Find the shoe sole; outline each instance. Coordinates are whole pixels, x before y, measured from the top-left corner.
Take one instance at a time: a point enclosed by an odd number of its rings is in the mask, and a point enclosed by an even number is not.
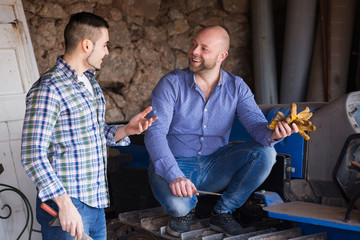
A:
[[[167,225],[166,230],[167,233],[171,235],[176,237],[180,237],[181,233],[175,231],[170,228],[169,225]]]
[[[221,228],[220,227],[213,224],[209,223],[209,228],[212,230],[220,232],[225,233],[226,236],[229,237],[234,236],[227,233]]]

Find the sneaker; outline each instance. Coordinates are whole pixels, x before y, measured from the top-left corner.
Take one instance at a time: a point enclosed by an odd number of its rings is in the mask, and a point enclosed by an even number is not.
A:
[[[220,232],[224,232],[227,236],[233,236],[242,234],[244,231],[243,227],[235,220],[231,213],[223,213],[215,214],[214,211],[211,215],[209,225],[210,229]]]
[[[194,209],[193,209],[186,215],[182,217],[170,217],[170,220],[167,226],[166,231],[171,235],[176,237],[180,237],[181,233],[185,232],[190,231],[190,225],[194,215],[195,211]]]

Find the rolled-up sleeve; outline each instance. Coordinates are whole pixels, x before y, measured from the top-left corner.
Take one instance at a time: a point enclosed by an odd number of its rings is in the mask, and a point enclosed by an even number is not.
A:
[[[106,143],[109,146],[128,146],[130,143],[130,138],[127,136],[116,142],[115,139],[115,134],[116,132],[118,127],[123,126],[121,125],[105,125],[104,130],[105,131]]]

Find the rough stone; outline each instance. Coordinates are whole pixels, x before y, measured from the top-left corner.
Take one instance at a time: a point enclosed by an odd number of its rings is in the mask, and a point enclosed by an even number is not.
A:
[[[182,52],[177,51],[176,54],[176,59],[175,68],[182,69],[188,67],[188,58],[186,54]]]
[[[121,109],[117,108],[108,108],[106,109],[105,118],[107,123],[117,123],[121,122],[125,120],[124,114],[122,113]]]
[[[159,57],[157,52],[152,49],[146,48],[147,47],[142,47],[140,50],[141,58],[144,64],[149,65],[154,62],[159,62]]]
[[[186,4],[189,12],[202,8],[207,8],[212,6],[216,4],[217,2],[217,0],[186,0]]]
[[[228,19],[224,21],[223,27],[227,30],[229,34],[231,34],[240,30],[240,24],[237,22],[233,21],[233,19]]]
[[[168,15],[170,19],[171,20],[173,21],[177,19],[184,19],[184,15],[177,9],[170,9]]]
[[[167,39],[166,31],[162,29],[158,28],[154,26],[148,26],[150,27],[145,27],[145,29],[146,37],[151,41],[155,43],[158,42],[165,42]]]
[[[197,24],[205,18],[205,13],[206,15],[205,11],[203,11],[199,10],[201,11],[196,11],[191,13],[188,18],[189,23],[190,22],[193,22]]]
[[[217,17],[209,17],[211,18],[204,19],[204,20],[200,22],[200,26],[201,25],[205,27],[209,26],[218,25],[220,24],[220,19]]]
[[[123,17],[122,13],[119,9],[113,8],[112,7],[109,11],[110,16],[112,20],[117,21],[121,20]]]
[[[27,0],[23,0],[22,2],[25,13],[30,13],[32,15],[36,13],[37,12],[37,8],[35,4]],[[27,18],[29,17],[27,16],[26,16]]]
[[[102,17],[107,21],[108,21],[112,20],[108,17],[110,17],[110,12],[109,14],[110,9],[105,5],[96,5],[93,10],[93,13]]]
[[[110,55],[105,58],[102,65],[102,69],[99,73],[97,77],[99,82],[101,82],[103,86],[108,88],[112,86],[113,83],[122,83],[118,86],[125,86],[129,84],[132,78],[135,74],[136,64],[135,60],[133,56],[133,50],[130,48],[125,48],[123,49],[112,49]]]
[[[93,12],[93,8],[95,7],[95,4],[91,4],[83,2],[77,2],[70,5],[67,5],[65,9],[69,14],[74,14],[80,12],[86,11],[87,12]]]
[[[169,39],[169,46],[174,49],[180,50],[184,52],[187,52],[189,48],[192,35],[191,37],[189,37],[185,34],[183,34],[181,35],[175,36]]]
[[[64,10],[62,6],[56,3],[45,3],[42,8],[39,12],[38,15],[45,18],[52,18],[59,19],[66,18],[68,17],[68,13]]]
[[[130,41],[130,33],[129,33],[127,24],[123,21],[119,21],[117,22],[113,21],[109,21],[109,39],[112,46],[113,47],[125,47],[129,45]]]
[[[33,22],[37,25],[30,25],[29,27],[34,34],[32,37],[33,42],[37,43],[36,44],[35,46],[37,46],[41,47],[45,49],[50,49],[55,47],[56,39],[56,34],[55,20],[53,19],[38,18],[36,21]]]
[[[232,13],[239,13],[243,14],[248,12],[249,10],[249,1],[247,0],[222,0],[222,2],[224,9],[225,10]]]
[[[117,7],[122,10],[123,14],[127,16],[141,16],[151,20],[154,20],[158,14],[161,2],[161,0],[114,0],[113,3],[114,6]]]
[[[241,28],[242,30],[235,33],[232,33],[230,36],[230,43],[231,47],[237,48],[240,47],[244,47],[249,46],[250,38],[250,30],[249,25],[241,25]]]
[[[162,54],[160,58],[161,66],[165,69],[170,71],[174,69],[175,65],[175,56],[173,52],[170,47],[166,44],[167,45],[162,45],[159,50]]]
[[[169,23],[167,27],[168,35],[171,36],[181,34],[185,32],[190,28],[186,19],[178,19],[174,21]]]

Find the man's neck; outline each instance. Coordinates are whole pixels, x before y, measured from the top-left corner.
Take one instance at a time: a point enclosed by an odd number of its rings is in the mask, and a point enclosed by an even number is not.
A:
[[[218,81],[219,81],[220,77],[220,68],[214,68],[214,69],[203,71],[196,73],[194,73],[197,83],[202,82],[209,86],[215,86]]]
[[[88,69],[83,62],[81,58],[78,54],[69,54],[65,53],[63,59],[76,71],[76,75],[81,76],[84,74],[82,73],[88,70]]]
[[[203,92],[205,94],[206,100],[208,100],[210,96],[213,89],[218,82],[220,78],[220,70],[219,68],[214,70],[212,69],[207,71],[203,71],[198,73],[194,73],[195,79],[197,84]]]

